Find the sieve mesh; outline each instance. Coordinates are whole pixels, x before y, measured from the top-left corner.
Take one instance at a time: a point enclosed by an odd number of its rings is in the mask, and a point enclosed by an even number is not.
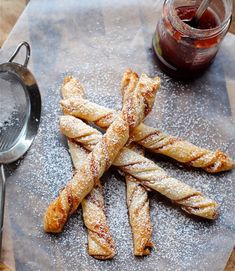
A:
[[[24,130],[27,119],[27,113],[29,110],[26,96],[24,87],[19,77],[11,72],[0,72],[0,152],[3,152],[13,147],[17,142]]]

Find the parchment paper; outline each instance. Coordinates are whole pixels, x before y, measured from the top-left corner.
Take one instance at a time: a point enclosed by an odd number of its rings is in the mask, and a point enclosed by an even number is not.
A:
[[[209,175],[201,170],[189,169],[178,163],[156,155],[148,155],[173,176],[201,190],[220,204],[220,216],[214,223],[190,217],[181,211],[163,197],[155,193],[150,194],[151,214],[155,247],[150,256],[136,259],[132,254],[132,242],[125,198],[125,184],[123,178],[112,169],[103,176],[108,220],[116,243],[118,253],[112,261],[98,261],[88,256],[86,249],[87,239],[80,208],[70,219],[63,233],[56,235],[45,234],[43,230],[42,219],[46,207],[72,175],[72,167],[65,140],[58,130],[58,119],[61,114],[58,104],[60,99],[59,88],[64,76],[68,74],[78,75],[87,90],[86,97],[97,103],[117,109],[121,108],[121,96],[119,92],[120,80],[125,69],[129,67],[139,73],[144,72],[152,76],[159,75],[162,79],[162,88],[157,96],[155,107],[145,122],[172,134],[187,139],[200,146],[215,149],[219,148],[235,158],[235,128],[231,114],[230,97],[227,90],[234,87],[235,71],[234,67],[235,61],[234,51],[235,37],[228,34],[213,65],[201,78],[186,83],[172,80],[161,72],[156,64],[151,45],[152,37],[162,6],[163,1],[128,1],[124,0],[114,1],[105,0],[101,1],[35,1],[31,0],[0,53],[1,60],[6,61],[19,41],[26,40],[32,45],[32,55],[29,67],[36,77],[42,94],[43,104],[42,119],[39,133],[30,150],[25,157],[15,164],[8,166],[9,175],[7,182],[7,202],[13,235],[14,250],[17,270],[93,270],[223,270],[234,244],[235,236],[235,188],[234,171],[213,175]]]

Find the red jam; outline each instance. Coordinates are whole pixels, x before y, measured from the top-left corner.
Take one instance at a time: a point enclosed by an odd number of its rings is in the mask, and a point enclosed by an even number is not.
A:
[[[218,50],[221,41],[227,31],[228,25],[226,29],[219,28],[221,23],[218,16],[212,9],[208,8],[201,17],[197,25],[192,25],[192,19],[197,9],[195,6],[184,6],[176,8],[172,11],[172,6],[168,6],[167,1],[164,5],[162,18],[158,23],[153,40],[153,45],[159,65],[165,72],[176,78],[191,78],[197,76],[211,64]]]

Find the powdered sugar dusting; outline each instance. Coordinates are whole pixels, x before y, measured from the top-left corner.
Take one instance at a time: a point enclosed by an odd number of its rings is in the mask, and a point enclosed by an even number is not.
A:
[[[201,170],[189,169],[178,163],[167,160],[161,156],[145,154],[155,161],[171,175],[191,185],[220,204],[220,216],[214,223],[190,217],[157,193],[150,193],[151,216],[153,225],[153,240],[155,247],[149,257],[137,258],[132,255],[132,242],[126,204],[124,179],[112,169],[102,177],[105,184],[105,197],[108,220],[118,253],[112,261],[98,261],[87,255],[86,247],[87,239],[80,208],[70,219],[62,233],[58,235],[45,234],[43,230],[43,214],[47,206],[72,175],[72,166],[65,138],[59,132],[58,119],[61,114],[58,104],[60,99],[59,88],[66,74],[72,74],[79,77],[86,89],[86,97],[93,102],[115,109],[121,109],[120,83],[123,70],[129,67],[138,72],[152,73],[161,77],[162,86],[156,97],[155,108],[145,122],[173,135],[182,137],[203,147],[219,148],[232,156],[235,152],[234,140],[235,132],[229,109],[221,63],[216,63],[206,76],[191,83],[174,81],[160,72],[154,65],[154,56],[149,48],[157,18],[154,13],[158,8],[158,15],[163,2],[150,2],[120,1],[102,1],[102,8],[99,1],[72,1],[67,5],[45,1],[41,3],[39,13],[34,12],[38,7],[37,1],[30,1],[28,8],[21,18],[25,23],[34,50],[32,59],[34,71],[43,95],[43,110],[39,134],[24,159],[8,167],[12,174],[7,180],[7,202],[13,232],[14,248],[17,270],[90,270],[94,271],[105,270],[149,270],[196,270],[222,270],[229,254],[234,244],[235,232],[234,200],[235,196],[234,171],[213,175],[207,174]],[[21,39],[24,32],[19,23],[14,30],[14,35]],[[227,66],[230,59],[222,59]],[[144,43],[145,33],[147,37],[146,46]],[[145,50],[150,52],[146,59]],[[144,23],[151,25],[150,30]]]
[[[18,95],[12,91],[12,87],[13,89],[12,83],[2,78],[0,78],[0,128],[6,131],[7,127],[15,125],[19,120],[18,115],[18,110],[19,104],[17,106],[17,102],[20,103],[18,102],[20,101],[16,101],[15,95]]]
[[[135,258],[132,253],[132,236],[130,228],[126,204],[126,195],[124,178],[111,170],[102,178],[105,182],[105,198],[108,221],[116,244],[117,254],[113,260],[104,262],[98,261],[87,255],[86,246],[86,231],[83,224],[80,208],[68,223],[63,233],[57,236],[45,234],[42,227],[43,212],[47,206],[72,175],[72,167],[65,138],[59,133],[59,117],[62,113],[59,108],[59,84],[48,91],[47,98],[44,102],[44,110],[40,130],[33,147],[25,158],[21,160],[16,172],[19,178],[13,179],[14,175],[9,178],[9,189],[19,195],[28,195],[20,197],[21,205],[14,206],[15,214],[10,216],[15,225],[19,225],[24,231],[18,236],[14,236],[17,245],[24,235],[30,236],[30,242],[41,256],[48,268],[54,265],[58,270],[63,265],[65,270],[89,269],[96,270],[125,270],[127,265],[133,266],[133,270],[142,270],[146,268],[154,271],[156,262],[162,265],[174,266],[174,270],[183,270],[191,267],[192,261],[197,262],[209,252],[214,254],[217,246],[221,243],[229,240],[228,228],[232,225],[234,218],[232,213],[234,192],[233,176],[231,172],[214,175],[210,175],[200,170],[193,170],[186,168],[180,164],[163,159],[159,156],[147,154],[171,175],[191,185],[220,204],[220,216],[216,222],[209,222],[198,219],[194,219],[186,215],[163,197],[155,193],[150,193],[151,215],[153,226],[153,240],[155,247],[150,256],[139,259]],[[231,142],[231,131],[227,132],[217,128],[216,117],[213,123],[207,118],[194,119],[198,109],[202,104],[196,102],[192,105],[185,101],[184,111],[176,106],[174,111],[173,103],[184,98],[183,93],[171,92],[170,87],[172,82],[163,81],[163,85],[157,97],[155,109],[146,122],[172,134],[187,138],[203,147],[220,148],[224,151],[231,150],[235,147]],[[99,103],[100,101],[99,91],[90,93],[88,90],[87,98]],[[86,85],[89,74],[80,74],[81,80]],[[119,108],[114,97],[110,99],[113,104],[112,108]],[[230,120],[226,117],[227,126],[231,127]],[[57,82],[62,82],[64,74],[61,75]],[[27,223],[21,219],[27,215]],[[11,209],[14,201],[9,203]],[[208,104],[205,97],[204,104]],[[34,225],[33,229],[29,224]]]

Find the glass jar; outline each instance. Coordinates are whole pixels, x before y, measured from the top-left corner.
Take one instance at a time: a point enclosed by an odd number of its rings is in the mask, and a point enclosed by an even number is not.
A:
[[[227,32],[231,22],[232,12],[232,0],[215,0],[211,1],[210,5],[204,13],[199,21],[198,25],[193,27],[189,25],[201,1],[195,0],[166,0],[164,3],[162,16],[157,25],[153,40],[153,47],[156,54],[159,65],[165,72],[174,77],[179,78],[191,78],[197,76],[211,64],[220,46],[222,40]]]

